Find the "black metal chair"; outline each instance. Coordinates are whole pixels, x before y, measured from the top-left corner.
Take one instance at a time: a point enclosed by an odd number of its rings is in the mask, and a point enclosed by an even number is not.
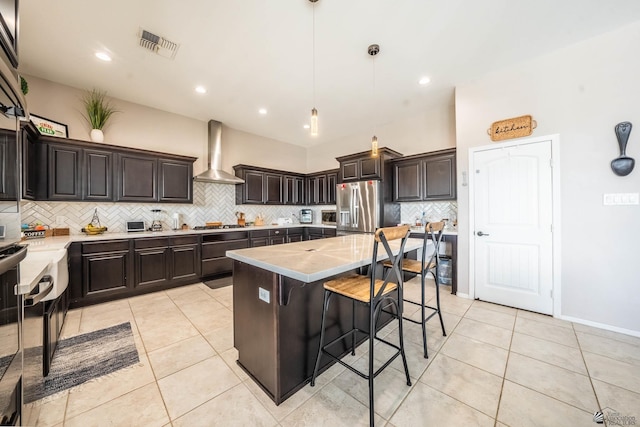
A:
[[[369,275],[352,275],[335,279],[324,283],[324,298],[320,342],[313,375],[311,381],[311,386],[315,385],[321,358],[324,353],[369,382],[369,401],[370,425],[374,426],[374,378],[400,355],[403,361],[407,385],[411,384],[404,348],[402,321],[403,307],[402,288],[403,284],[401,272],[405,245],[409,234],[409,226],[392,227],[380,228],[375,232],[372,261]],[[324,344],[326,319],[331,299],[335,294],[351,300],[353,305],[352,329],[348,331],[329,343]],[[368,373],[361,372],[329,352],[326,348],[343,341],[351,335],[351,354],[355,356],[356,333],[369,335]],[[377,336],[376,326],[382,307],[394,306],[395,311],[384,311],[390,313],[398,319],[399,329],[399,346]],[[374,372],[374,339],[396,349],[396,351],[379,369]],[[369,323],[367,332],[355,326],[355,313],[356,303],[368,305]],[[378,251],[379,244],[383,245],[389,260],[389,268],[383,269],[383,279],[376,278]],[[388,242],[400,239],[399,250],[395,256]],[[393,293],[397,289],[397,298]]]
[[[417,302],[406,299],[404,301],[421,307],[421,318],[417,321],[411,318],[405,317],[406,320],[416,324],[421,324],[422,328],[423,340],[424,357],[428,358],[426,330],[426,322],[437,314],[442,328],[443,336],[447,336],[441,312],[439,291],[440,283],[439,284],[440,249],[445,223],[443,222],[430,222],[426,224],[425,229],[421,260],[417,260],[405,259],[402,265],[402,271],[417,274],[421,276],[421,301]],[[428,274],[432,274],[435,282],[436,298],[436,307],[426,305],[425,300],[425,279]],[[427,257],[427,253],[430,249],[429,241],[433,242],[433,252]],[[428,316],[426,316],[426,308],[434,311]],[[384,267],[391,267],[391,263],[385,262]]]

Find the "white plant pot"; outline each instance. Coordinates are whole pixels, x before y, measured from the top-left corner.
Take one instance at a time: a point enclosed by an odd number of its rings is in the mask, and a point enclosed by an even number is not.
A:
[[[90,135],[91,141],[96,142],[103,142],[104,140],[104,135],[102,130],[100,129],[92,129]]]

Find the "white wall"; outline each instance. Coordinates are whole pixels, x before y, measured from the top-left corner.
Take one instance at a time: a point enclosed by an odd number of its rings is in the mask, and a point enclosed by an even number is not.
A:
[[[459,251],[459,288],[463,293],[468,286],[469,212],[469,188],[461,185],[460,173],[468,171],[468,148],[491,144],[486,131],[494,121],[530,113],[538,124],[534,136],[560,133],[560,145],[562,232],[562,315],[628,330],[640,332],[640,271],[637,266],[640,252],[640,206],[603,206],[603,193],[640,192],[640,166],[627,177],[618,177],[611,172],[610,161],[618,156],[618,148],[613,126],[622,121],[630,121],[639,128],[631,134],[627,154],[640,160],[640,58],[635,53],[640,42],[640,22],[619,30],[526,62],[460,86],[456,90],[456,115],[458,186]]]
[[[104,130],[105,138],[103,143],[197,157],[194,167],[195,175],[207,168],[207,122],[112,98],[113,103],[120,112],[113,115],[111,120]],[[222,168],[228,172],[233,173],[232,165],[241,163],[278,168],[299,172],[305,172],[306,162],[306,153],[304,148],[240,131],[223,126]],[[84,109],[81,101],[83,93],[81,90],[31,76],[25,76],[29,85],[29,92],[26,97],[29,111],[33,113],[67,125],[69,129],[69,138],[89,141],[90,126],[83,117]],[[285,152],[288,158],[281,158]]]
[[[405,155],[415,154],[455,147],[455,127],[453,97],[450,103],[441,105],[399,121],[378,126],[376,133],[380,147],[387,147]],[[330,142],[309,147],[307,151],[307,167],[310,172],[338,168],[339,164],[334,158],[341,156],[370,150],[372,133],[362,133],[353,135]]]

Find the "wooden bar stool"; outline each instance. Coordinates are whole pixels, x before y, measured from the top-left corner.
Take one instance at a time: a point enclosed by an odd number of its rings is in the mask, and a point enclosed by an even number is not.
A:
[[[422,325],[424,357],[428,359],[426,331],[426,322],[437,314],[441,324],[443,336],[446,336],[446,333],[440,306],[439,287],[440,283],[438,278],[440,259],[439,251],[445,224],[444,222],[428,222],[425,227],[424,239],[421,260],[417,260],[405,259],[402,265],[402,271],[421,275],[421,303],[406,299],[404,301],[421,307],[421,320],[417,321],[410,318],[405,317],[405,320]],[[425,279],[428,273],[433,275],[435,283],[436,293],[436,307],[425,305]],[[427,258],[427,250],[430,239],[433,243],[434,249],[431,255]],[[426,308],[434,311],[428,316],[426,316]],[[392,267],[391,263],[385,262],[384,267]]]
[[[403,281],[401,272],[405,245],[409,234],[409,226],[392,227],[380,228],[375,232],[372,261],[369,275],[352,275],[331,280],[324,283],[324,296],[320,343],[313,374],[310,385],[314,386],[320,364],[321,356],[325,354],[361,377],[369,381],[369,400],[370,426],[374,424],[374,379],[381,371],[392,363],[398,355],[402,356],[407,385],[411,384],[404,348],[402,328],[403,299],[402,294]],[[325,345],[324,340],[327,313],[331,298],[335,294],[351,300],[353,305],[352,324],[352,329]],[[327,348],[351,336],[351,354],[355,356],[356,333],[369,335],[368,373],[361,372],[327,351]],[[391,306],[395,307],[395,312],[384,310],[399,320],[399,346],[377,336],[376,324],[383,305],[387,307]],[[374,372],[374,339],[397,350],[378,370]],[[368,305],[368,316],[369,320],[368,331],[357,328],[355,324],[355,313],[356,303]],[[379,243],[383,246],[388,257],[389,268],[383,269],[383,279],[376,279],[376,269]],[[400,239],[399,250],[395,256],[389,242]],[[397,289],[397,298],[393,294]]]

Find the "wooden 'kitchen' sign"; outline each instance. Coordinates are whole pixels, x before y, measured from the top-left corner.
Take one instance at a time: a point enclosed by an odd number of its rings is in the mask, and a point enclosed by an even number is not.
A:
[[[532,119],[531,115],[522,116],[498,121],[493,123],[487,131],[492,141],[500,141],[513,138],[517,138],[531,135],[533,130],[537,127],[536,121]]]

